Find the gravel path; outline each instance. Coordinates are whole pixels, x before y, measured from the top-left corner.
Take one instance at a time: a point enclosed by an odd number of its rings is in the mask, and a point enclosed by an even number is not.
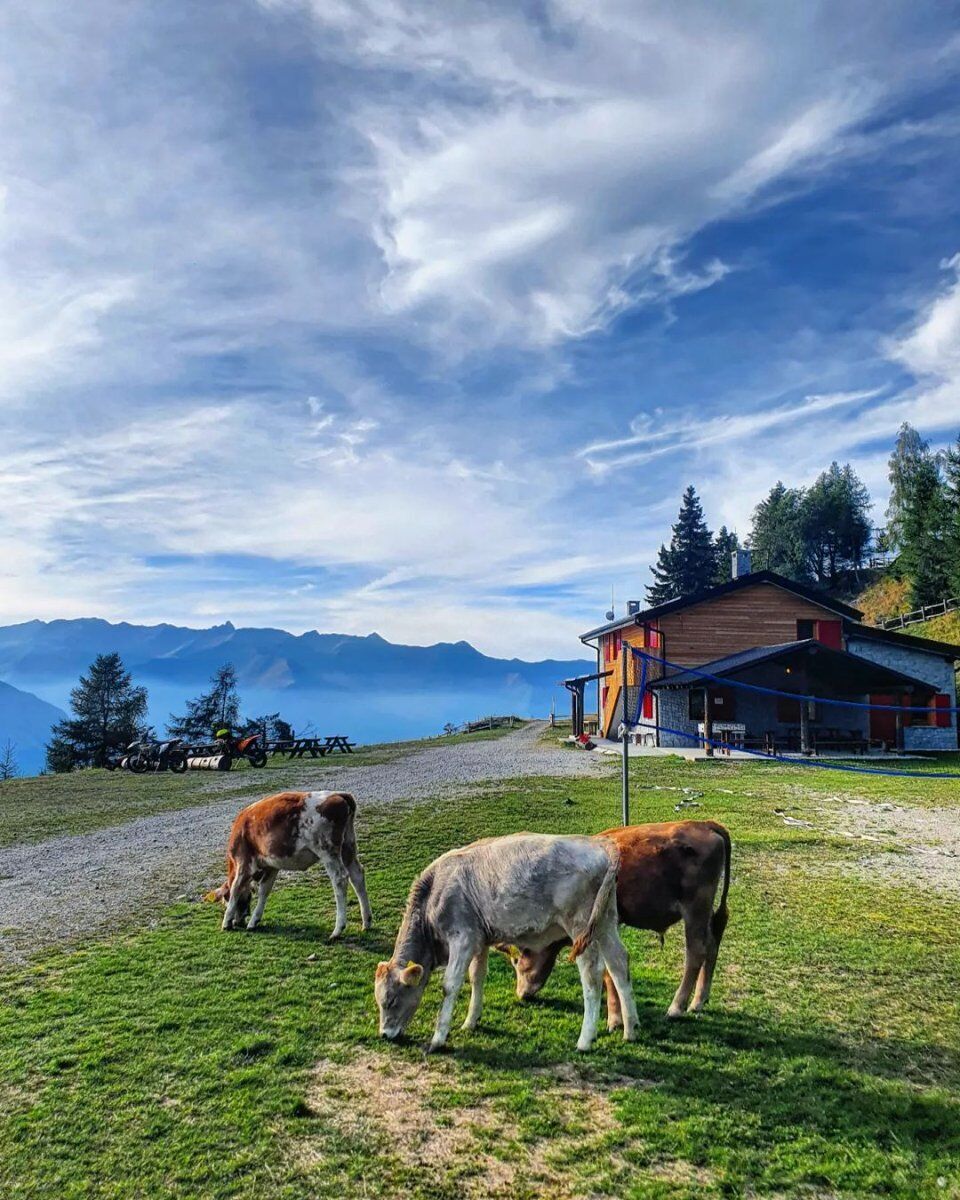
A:
[[[27,846],[0,849],[0,956],[17,959],[42,946],[67,942],[115,925],[135,912],[145,919],[174,898],[196,895],[222,879],[222,856],[227,832],[235,814],[249,799],[231,799],[141,819],[79,836],[60,837]],[[303,788],[343,788],[354,793],[361,805],[406,800],[417,801],[481,783],[525,776],[593,775],[611,768],[609,759],[537,744],[544,725],[533,724],[501,739],[439,747],[399,756],[384,764],[349,768],[303,764]],[[226,776],[221,783],[226,791],[234,786]]]

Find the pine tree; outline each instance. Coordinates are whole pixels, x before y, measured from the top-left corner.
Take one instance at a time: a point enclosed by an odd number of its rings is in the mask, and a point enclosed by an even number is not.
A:
[[[807,564],[815,578],[829,587],[836,586],[842,571],[848,568],[859,568],[863,563],[872,530],[867,515],[871,505],[869,494],[865,486],[848,463],[842,468],[834,461],[803,495],[800,508],[802,528]]]
[[[718,585],[730,581],[732,577],[732,555],[739,547],[739,540],[737,534],[727,530],[725,526],[721,526],[714,539],[715,567],[713,582]]]
[[[56,772],[68,771],[79,766],[102,766],[109,752],[123,747],[144,735],[148,700],[146,688],[133,686],[131,674],[126,670],[118,653],[100,654],[70,694],[73,715],[54,725],[51,731],[51,740],[47,747],[47,764],[49,769]]]
[[[710,587],[716,571],[716,554],[712,536],[706,524],[701,503],[692,483],[684,493],[677,521],[673,526],[670,547],[661,545],[656,565],[652,569],[655,583],[647,588],[647,599],[650,604],[659,604],[679,596],[686,596]]]
[[[947,563],[947,577],[948,589],[952,597],[960,597],[960,436],[955,443],[948,448],[944,457],[945,513],[945,548]]]
[[[754,510],[750,541],[755,567],[776,572],[797,582],[804,582],[810,579],[804,535],[803,506],[803,493],[801,489],[788,488],[779,480],[765,499],[758,504]]]
[[[228,663],[221,667],[210,679],[211,689],[193,700],[188,701],[185,715],[181,717],[171,715],[167,728],[170,736],[189,741],[208,739],[220,728],[236,729],[240,723],[240,701],[237,689],[236,671],[232,664]]]
[[[891,495],[887,514],[889,535],[899,553],[895,565],[897,573],[911,580],[911,604],[917,607],[942,600],[951,589],[954,574],[953,509],[954,469],[951,450],[942,456],[932,453],[928,442],[905,422],[900,428],[889,464]]]
[[[19,766],[16,756],[16,745],[8,738],[0,751],[0,781],[9,780],[19,775]]]

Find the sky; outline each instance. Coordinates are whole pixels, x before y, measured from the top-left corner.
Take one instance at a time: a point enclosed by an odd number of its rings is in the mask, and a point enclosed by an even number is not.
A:
[[[878,526],[886,506],[886,463],[899,423],[909,421],[937,446],[960,434],[960,39],[949,6],[887,3],[646,3],[642,0],[446,0],[164,0],[33,0],[0,13],[0,621],[82,616],[205,626],[219,622],[380,635],[410,644],[463,639],[496,656],[572,658],[611,602],[641,597],[687,482],[698,487],[709,523],[749,534],[750,512],[775,481],[806,485],[834,459],[851,462],[870,488]]]

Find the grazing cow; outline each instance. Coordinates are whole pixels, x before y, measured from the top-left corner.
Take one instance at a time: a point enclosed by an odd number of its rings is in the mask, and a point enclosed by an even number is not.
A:
[[[354,823],[356,801],[349,793],[321,792],[286,792],[267,797],[244,808],[234,820],[227,845],[227,881],[207,898],[226,901],[222,929],[238,929],[249,911],[252,883],[258,883],[258,900],[246,928],[252,931],[258,926],[269,894],[281,870],[303,871],[320,861],[332,882],[336,905],[336,923],[330,940],[340,937],[346,922],[348,879],[360,903],[363,929],[370,928],[371,916],[362,867],[357,857]]]
[[[618,935],[615,900],[617,855],[614,843],[600,839],[522,833],[487,839],[444,854],[427,867],[412,886],[391,961],[378,964],[374,983],[382,1036],[393,1040],[402,1035],[418,1007],[433,969],[444,966],[444,996],[430,1050],[441,1048],[449,1033],[456,1000],[469,968],[472,995],[464,1029],[474,1030],[480,1018],[489,947],[505,939],[540,949],[565,938],[573,943],[571,957],[578,962],[584,997],[584,1015],[577,1050],[588,1051],[597,1033],[604,964],[612,977],[624,1015],[624,1038],[631,1041],[636,1035],[636,1011],[630,984],[627,953]]]
[[[666,1015],[672,1018],[685,1014],[692,989],[697,985],[690,1011],[699,1012],[708,999],[719,947],[728,920],[727,899],[730,875],[731,842],[728,831],[717,822],[694,820],[614,828],[597,835],[598,839],[614,842],[619,851],[617,898],[619,921],[636,928],[652,930],[661,935],[681,918],[685,927],[685,965],[682,980]],[[565,940],[539,949],[515,940],[515,945],[497,947],[510,955],[516,972],[518,997],[523,1001],[536,995],[548,978]],[[606,976],[608,1028],[615,1029],[621,1022],[617,990]],[[722,876],[723,882],[719,907],[713,912],[713,902]]]

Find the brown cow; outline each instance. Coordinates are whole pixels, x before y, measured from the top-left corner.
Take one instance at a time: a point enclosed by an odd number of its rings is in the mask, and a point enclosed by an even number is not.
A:
[[[267,898],[280,870],[305,870],[320,861],[332,882],[336,904],[336,921],[331,940],[340,936],[346,924],[347,882],[351,882],[360,904],[363,929],[370,928],[371,916],[362,867],[357,857],[354,824],[356,803],[352,794],[325,792],[286,792],[266,797],[244,808],[234,820],[227,845],[227,881],[207,898],[227,901],[222,926],[224,930],[239,928],[249,909],[253,882],[258,884],[258,900],[246,928],[253,931],[260,922]]]
[[[697,985],[690,1011],[699,1012],[708,999],[719,948],[728,918],[727,902],[730,874],[731,843],[728,831],[716,821],[685,821],[614,828],[596,836],[614,841],[621,855],[617,883],[618,920],[636,928],[653,930],[661,935],[678,920],[684,920],[686,949],[684,974],[667,1014],[673,1018],[685,1014],[692,989]],[[516,972],[518,997],[523,1001],[537,994],[551,973],[559,952],[566,943],[561,941],[538,951],[501,947],[509,952]],[[605,977],[609,1029],[618,1027],[622,1020],[616,991]],[[722,875],[723,883],[719,907],[713,912],[713,903]]]

